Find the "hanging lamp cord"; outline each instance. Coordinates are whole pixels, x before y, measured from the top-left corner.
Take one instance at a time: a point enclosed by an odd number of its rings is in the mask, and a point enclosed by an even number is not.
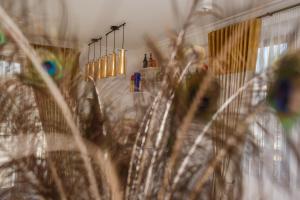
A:
[[[113,52],[115,52],[115,30],[114,33],[114,47]]]
[[[96,46],[94,42],[94,59],[93,59],[95,62],[95,52]]]
[[[102,48],[101,44],[102,38],[101,38],[99,43],[100,51],[100,57],[101,59],[102,52]]]
[[[106,36],[106,57],[107,55],[107,34]]]
[[[88,61],[89,63],[90,53],[90,45],[88,45]]]
[[[122,45],[122,49],[124,49],[124,43],[125,37],[125,33],[124,29],[125,25],[123,25],[123,32]]]

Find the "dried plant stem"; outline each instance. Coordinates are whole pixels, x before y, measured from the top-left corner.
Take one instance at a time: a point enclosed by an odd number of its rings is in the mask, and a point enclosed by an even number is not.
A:
[[[101,99],[100,93],[96,85],[96,83],[92,77],[90,77],[90,79],[93,83],[95,91],[96,91],[98,103],[100,108],[100,112],[102,117],[104,116],[104,107],[102,102]],[[105,123],[104,123],[102,127],[104,137],[105,136],[107,136],[107,129]]]
[[[20,169],[21,169],[27,179],[31,181],[31,183],[35,184],[39,189],[45,189],[39,180],[37,176],[33,173],[28,173],[32,171],[26,166],[22,163],[21,164]],[[6,146],[0,143],[0,149],[2,149],[8,156],[11,160],[11,161],[16,160],[20,159],[14,155],[14,154],[10,152],[10,150],[5,147]],[[45,198],[41,195],[39,195],[39,196],[41,200],[45,200]]]
[[[16,43],[17,43],[20,48],[28,57],[46,85],[57,104],[60,108],[67,123],[73,135],[79,149],[81,153],[87,173],[90,184],[91,184],[90,191],[92,195],[96,200],[100,200],[100,196],[96,181],[94,172],[91,164],[89,158],[85,155],[87,155],[87,150],[82,140],[80,132],[76,125],[74,121],[70,110],[59,90],[53,81],[47,73],[43,69],[41,65],[42,62],[23,34],[3,9],[4,8],[0,7],[0,19],[3,26],[11,36]]]
[[[259,75],[255,77],[254,77],[250,80],[243,86],[238,89],[228,100],[224,103],[212,117],[211,119],[205,126],[202,130],[201,132],[196,139],[190,150],[183,160],[179,167],[172,184],[172,188],[175,188],[186,169],[188,164],[190,161],[192,156],[195,152],[197,148],[197,147],[201,142],[204,136],[210,128],[213,123],[222,112],[244,91],[250,86],[254,84],[257,78],[258,78],[264,75],[266,73],[263,73]]]
[[[265,107],[262,106],[264,105],[261,101],[257,106],[243,121],[243,123],[239,124],[236,130],[238,131],[234,134],[235,135],[229,137],[224,147],[220,149],[218,153],[215,157],[211,163],[206,169],[199,181],[198,181],[194,190],[190,194],[190,195],[189,199],[193,200],[197,198],[197,196],[201,191],[204,185],[212,174],[213,174],[214,170],[228,153],[229,151],[232,147],[236,147],[241,148],[241,144],[239,145],[238,139],[246,135],[243,135],[244,131],[248,128],[247,124],[248,124],[252,121],[254,116]]]
[[[135,190],[138,180],[137,180],[141,164],[142,156],[143,158],[144,147],[146,143],[147,139],[149,135],[148,130],[150,133],[152,129],[153,130],[154,123],[152,119],[156,119],[156,114],[158,111],[159,102],[160,102],[163,96],[165,90],[168,86],[167,76],[166,77],[165,75],[162,83],[162,87],[155,98],[152,105],[149,108],[145,115],[139,131],[137,135],[137,138],[134,146],[131,163],[130,164],[129,174],[128,179],[126,192],[128,190],[126,193],[126,199],[130,198],[130,191],[131,191]],[[179,38],[175,49],[172,54],[172,58],[169,63],[170,66],[173,62],[177,54],[178,48],[181,44],[183,42],[184,32],[181,32],[181,34]],[[137,142],[142,141],[138,151],[137,154],[138,154],[135,165],[135,177],[131,181],[133,170],[132,171],[133,166],[133,159],[134,159],[137,147]],[[171,71],[169,66],[166,71]]]
[[[177,135],[178,139],[177,139],[173,148],[172,155],[167,165],[164,177],[164,186],[161,191],[161,197],[164,197],[165,200],[169,200],[172,196],[172,192],[176,187],[183,173],[182,170],[182,166],[180,167],[173,180],[171,184],[171,188],[169,188],[169,181],[172,176],[173,170],[176,162],[181,148],[184,142],[179,138],[184,138],[187,133],[187,131],[196,111],[197,107],[201,104],[203,98],[207,90],[214,78],[213,70],[210,70],[207,75],[202,82],[197,92],[192,104],[189,109],[187,114],[183,120],[182,124],[179,128]],[[233,35],[229,39],[230,42],[227,42],[224,47],[225,50],[220,52],[216,57],[215,60],[218,61],[222,60],[227,53],[230,49],[230,48],[234,46],[237,40],[232,41]],[[197,139],[200,141],[197,141],[197,145],[193,145],[191,149],[193,153],[196,151],[197,147],[201,141],[203,136],[200,135]],[[183,162],[185,171],[188,163],[184,160]],[[208,124],[210,124],[205,133],[209,129],[213,122],[209,121]],[[191,155],[189,154],[185,157],[189,157],[189,163]],[[239,32],[238,37],[243,36]],[[167,189],[169,191],[162,191]],[[204,127],[203,131],[206,129]],[[180,176],[177,175],[180,174]]]
[[[134,181],[132,177],[134,172],[134,165],[135,167],[135,171],[137,171],[139,167],[138,162],[141,158],[142,153],[145,142],[146,142],[147,132],[152,114],[153,110],[153,108],[157,103],[158,98],[156,98],[153,103],[151,107],[149,107],[141,123],[141,125],[137,134],[136,140],[133,149],[131,159],[129,167],[129,171],[127,179],[127,183],[125,195],[125,199],[130,199],[130,197],[132,190],[134,190],[132,183]],[[139,142],[142,141],[140,147],[138,147],[138,142]]]
[[[156,119],[159,103],[161,100],[163,96],[165,90],[168,86],[167,76],[164,76],[163,82],[162,83],[162,87],[155,98],[155,99],[152,105],[149,109],[151,111],[151,115],[147,116],[147,115],[144,117],[148,118],[145,129],[144,130],[145,136],[142,140],[142,145],[140,148],[139,155],[137,160],[136,167],[137,170],[132,188],[135,189],[137,182],[138,172],[140,169],[141,164],[140,164],[143,154],[143,149],[145,142],[146,144],[147,136],[152,135],[151,132],[153,132],[153,128],[155,124],[155,120],[151,120]],[[171,67],[166,67],[168,72],[171,68],[172,64],[177,54],[178,49],[181,44],[182,44],[184,36],[185,31],[181,31],[177,40],[176,46],[174,50],[173,51],[169,65]],[[180,81],[182,80],[187,70],[187,66],[180,77]],[[163,125],[162,129],[164,129],[165,123],[163,123]],[[192,64],[192,62],[188,65],[188,66]],[[150,134],[148,134],[148,129],[150,133]],[[137,139],[139,139],[139,133]],[[166,114],[170,111],[167,111],[166,113]],[[174,73],[175,77],[176,73]],[[178,67],[177,70],[179,70]],[[143,128],[143,126],[140,127]],[[152,172],[153,171],[149,172],[152,173]],[[171,102],[170,105],[171,107]]]
[[[229,138],[228,141],[226,148],[221,149],[217,155],[216,156],[212,163],[210,163],[208,167],[205,171],[202,177],[198,182],[196,186],[196,189],[191,192],[189,199],[196,199],[198,194],[200,193],[203,186],[212,174],[213,174],[214,170],[216,167],[222,160],[227,154],[231,146],[232,147],[238,144],[238,142],[233,138]]]
[[[54,183],[55,181],[55,186],[56,186],[59,192],[60,198],[62,200],[67,200],[67,197],[61,180],[59,177],[55,166],[51,159],[51,158],[46,159],[48,160],[50,170],[53,177]]]
[[[183,122],[182,125],[179,130],[179,134],[177,134],[177,138],[173,151],[172,150],[173,153],[167,165],[166,172],[166,176],[165,174],[164,181],[165,187],[167,187],[169,178],[170,177],[171,177],[172,170],[174,166],[183,143],[183,137],[187,131],[190,124],[198,107],[199,104],[201,103],[202,99],[206,92],[209,86],[212,79],[212,75],[210,72],[205,78],[203,81],[204,82],[201,86],[197,93],[195,98],[191,106],[190,107],[189,111],[185,117]],[[173,184],[172,183],[171,190],[167,191],[165,196],[164,194],[164,199],[167,200],[171,198],[171,191],[176,187],[173,187],[177,185]],[[175,183],[179,182],[179,181],[178,177],[176,180],[176,175],[174,181]]]
[[[297,145],[292,141],[290,136],[287,134],[283,134],[283,136],[288,145],[291,149],[293,154],[294,154],[297,161],[298,162],[300,162],[300,154],[298,150]],[[256,123],[265,134],[269,136],[273,136],[272,135],[260,122],[256,121]]]
[[[168,62],[166,70],[166,74],[168,74],[172,68],[174,70],[173,68],[175,59],[176,59],[177,54],[180,47],[184,41],[185,34],[190,24],[190,20],[192,19],[197,3],[198,5],[198,0],[194,0],[192,4],[191,9],[181,31],[179,33],[173,50],[172,51],[169,62]],[[164,89],[167,85],[167,76],[164,76],[164,78],[162,84],[163,87],[159,92],[157,96],[157,97],[159,101],[162,97],[162,96]],[[153,110],[154,110],[154,112],[153,116],[156,116],[157,108],[158,110],[158,105],[156,105]],[[164,114],[164,118],[167,115],[168,111]],[[146,191],[147,191],[149,186],[146,186]],[[153,129],[151,126],[150,130],[154,130]],[[153,121],[152,125],[153,127],[154,122]],[[149,182],[145,184],[147,184],[150,182],[148,181]]]
[[[109,187],[109,188],[111,191],[112,200],[121,200],[123,195],[120,186],[119,177],[117,176],[117,172],[115,167],[112,162],[110,156],[105,156],[99,148],[96,149],[96,152],[94,152],[95,158],[96,163],[100,166],[102,170],[106,177]]]
[[[143,155],[144,149],[144,147],[146,143],[148,135],[148,130],[152,130],[153,126],[153,123],[151,123],[151,119],[155,118],[158,108],[159,103],[163,96],[163,93],[167,86],[167,77],[165,76],[161,86],[163,86],[161,90],[160,90],[155,98],[153,103],[149,108],[145,115],[137,135],[137,137],[133,150],[133,152],[130,164],[129,173],[127,181],[126,192],[126,199],[130,198],[130,192],[135,190],[138,181],[137,179],[139,172],[141,164],[141,160]],[[176,47],[172,54],[169,64],[171,66],[177,54],[178,49],[181,44],[182,44],[184,36],[184,32],[183,30],[178,38]],[[133,168],[133,164],[137,148],[137,142],[142,141],[138,151],[137,153],[138,155],[136,160],[135,161],[135,175],[133,179],[132,178]],[[168,66],[167,71],[171,70]],[[184,77],[182,76],[179,78],[181,79]]]
[[[106,158],[100,149],[95,145],[87,140],[83,140],[84,144],[87,148],[88,155],[84,156],[89,157],[101,168],[107,179],[108,184],[112,191],[112,199],[117,200],[121,200],[121,193],[119,181],[115,168],[111,161],[109,157]],[[48,145],[45,148],[45,152],[49,152],[48,153],[61,151],[70,152],[77,152],[82,153],[77,149],[77,144],[74,138],[69,135],[62,134],[58,133],[54,133],[50,134],[46,134],[45,139]],[[31,134],[24,135],[17,135],[11,136],[12,141],[17,141],[10,146],[18,146],[19,149],[22,149],[22,151],[12,150],[5,149],[8,154],[9,152],[10,158],[16,160],[21,159],[30,156],[35,155],[38,149],[38,146],[28,145],[31,143],[27,142],[35,135]],[[3,146],[0,140],[0,147]]]
[[[136,161],[136,156],[137,158],[140,153],[139,153],[143,148],[138,147],[138,143],[141,141],[144,141],[146,140],[144,137],[145,131],[149,125],[149,121],[152,114],[152,110],[154,105],[157,103],[157,99],[155,99],[151,107],[149,107],[142,121],[139,129],[137,135],[133,148],[131,155],[131,159],[129,165],[129,170],[127,180],[126,190],[125,195],[125,199],[129,199],[131,191],[132,191],[132,181],[133,168]],[[141,146],[143,146],[143,142],[141,144]],[[139,151],[138,151],[138,148],[140,148]],[[141,138],[142,137],[144,138]],[[136,171],[136,168],[135,169]]]
[[[171,106],[173,102],[174,96],[174,92],[171,93],[173,93],[170,98],[167,102],[166,104],[166,108],[164,112],[163,118],[160,125],[159,132],[157,133],[157,137],[155,143],[154,152],[152,156],[149,168],[147,172],[146,181],[145,180],[144,196],[147,197],[151,183],[152,174],[154,166],[157,160],[158,155],[160,154],[159,149],[160,148],[163,137],[163,135],[165,131],[166,123],[170,113]],[[183,79],[183,78],[193,62],[191,60],[186,66],[181,74],[181,75],[178,81],[178,84],[180,84]]]

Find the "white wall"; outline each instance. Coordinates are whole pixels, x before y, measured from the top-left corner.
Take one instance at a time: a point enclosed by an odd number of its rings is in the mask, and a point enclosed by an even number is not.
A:
[[[130,78],[133,73],[141,69],[144,53],[146,52],[145,47],[142,47],[138,49],[128,49],[127,54],[127,62],[126,75],[124,76],[111,77],[97,81],[98,90],[99,90],[101,98],[105,105],[109,106],[117,115],[111,117],[116,117],[127,109],[130,109],[134,107],[134,94],[130,90]],[[88,47],[81,49],[80,64],[81,68],[84,73],[84,67],[87,62]],[[128,118],[135,118],[135,112],[126,112],[127,115],[124,115]],[[96,49],[96,57],[99,56],[99,45]],[[90,56],[90,60],[93,56],[93,51],[91,51]],[[102,52],[105,50],[102,48]]]

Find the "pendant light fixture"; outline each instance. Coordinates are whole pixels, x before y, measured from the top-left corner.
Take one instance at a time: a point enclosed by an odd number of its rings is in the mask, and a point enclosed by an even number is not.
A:
[[[107,69],[107,77],[113,76],[112,75],[112,55],[110,52],[107,57],[107,64],[108,62]],[[109,35],[108,33],[107,35]]]
[[[111,66],[111,76],[116,76],[117,61],[116,57],[117,57],[115,50],[115,29],[114,32],[114,41],[112,42],[114,42],[113,46],[114,45],[112,54],[111,63],[112,61]]]
[[[107,34],[106,37],[106,51],[105,55],[102,59],[102,70],[101,68],[102,74],[102,78],[106,78],[107,77],[108,63],[107,47]]]
[[[125,33],[124,32],[125,26],[125,22],[122,26],[123,31],[122,36],[122,47],[123,48],[119,49],[118,62],[118,68],[117,72],[119,75],[123,75],[126,74],[126,50],[124,48]]]
[[[94,79],[93,80],[105,78],[111,76],[121,75],[126,74],[126,57],[125,53],[126,51],[124,48],[124,27],[126,23],[124,23],[118,26],[111,26],[111,30],[107,33],[106,34],[105,54],[106,55],[102,56],[102,37],[96,39],[92,39],[91,43],[89,43],[88,56],[88,62],[86,65],[86,70],[85,79],[87,80],[92,77]],[[121,28],[122,26],[123,28],[122,49],[118,49],[118,55],[116,52],[116,41],[115,36],[116,38],[115,32]],[[108,56],[108,35],[110,34],[112,33],[114,34],[113,43],[113,49],[112,53]],[[95,43],[99,42],[97,41],[100,41],[99,45],[100,49],[99,54],[100,52],[100,56],[97,60],[95,55],[96,49]],[[94,57],[92,61],[90,61],[90,47],[93,43],[94,47]]]
[[[100,41],[99,44],[100,49],[99,50],[99,54],[100,54],[97,64],[97,77],[95,78],[100,79],[102,78],[102,65],[103,67],[102,56],[101,58],[102,54],[102,44],[101,40],[102,42],[102,37],[101,37],[97,40]]]
[[[111,54],[109,55],[108,68],[109,69],[108,72],[108,76],[116,76],[116,71],[117,65],[116,61],[117,62],[115,49],[115,31],[119,29],[119,27],[117,26],[111,26],[111,30],[107,35],[111,33],[113,33],[114,34],[113,43],[113,50]]]
[[[85,80],[88,81],[89,80],[90,68],[90,63],[89,59],[90,55],[90,44],[88,44],[88,59],[85,69]]]

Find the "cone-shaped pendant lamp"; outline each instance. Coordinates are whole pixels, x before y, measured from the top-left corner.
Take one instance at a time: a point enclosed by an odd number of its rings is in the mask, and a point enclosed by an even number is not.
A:
[[[114,42],[113,50],[112,54],[109,55],[109,59],[108,63],[110,64],[108,64],[109,68],[108,66],[109,70],[108,75],[111,76],[116,76],[116,69],[117,65],[116,60],[115,45],[115,31],[113,31],[114,35],[114,39],[113,44]]]
[[[118,59],[118,73],[119,75],[123,75],[126,74],[126,50],[122,48],[122,49],[119,50]]]
[[[85,80],[88,81],[89,81],[90,67],[90,63],[89,59],[90,53],[90,43],[88,46],[88,61],[85,66]]]
[[[122,43],[122,47],[119,51],[118,58],[118,62],[117,73],[120,75],[122,75],[126,74],[126,50],[124,48],[124,42],[125,36],[124,32],[125,24],[123,26]]]
[[[112,75],[112,54],[109,54],[107,57],[107,64],[108,62],[107,69],[107,77],[113,76]]]
[[[117,62],[117,56],[115,52],[113,52],[111,56],[111,76],[116,76]]]
[[[102,66],[101,70],[102,74],[101,72],[102,76],[100,77],[105,78],[107,77],[108,63],[107,48],[107,34],[106,36],[106,51],[105,55],[102,59]]]
[[[98,40],[100,40],[99,45],[100,48],[99,51],[100,49],[99,53],[100,55],[97,62],[97,77],[95,78],[100,79],[102,78],[102,57],[101,59],[102,53],[102,45],[101,40],[102,42],[102,37]]]
[[[102,62],[102,78],[104,78],[108,77],[107,73],[108,67],[108,57],[106,54],[104,57],[103,55]]]

